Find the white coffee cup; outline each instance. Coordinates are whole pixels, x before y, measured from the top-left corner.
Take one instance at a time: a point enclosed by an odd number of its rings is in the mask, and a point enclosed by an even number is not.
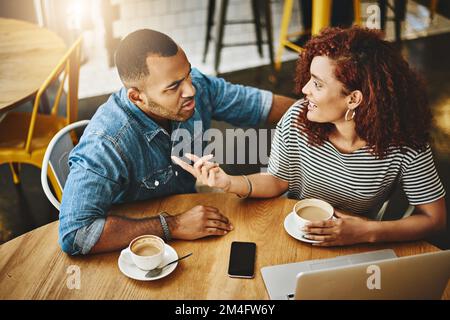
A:
[[[121,254],[125,260],[129,263],[135,264],[138,268],[146,271],[151,270],[159,266],[163,260],[165,245],[164,241],[159,237],[152,235],[142,235],[132,240],[129,245],[126,249],[122,250]]]
[[[300,229],[304,228],[306,224],[310,222],[315,221],[329,220],[333,218],[334,208],[328,203],[322,200],[318,199],[305,199],[298,202],[294,205],[293,211],[293,215],[297,224]]]

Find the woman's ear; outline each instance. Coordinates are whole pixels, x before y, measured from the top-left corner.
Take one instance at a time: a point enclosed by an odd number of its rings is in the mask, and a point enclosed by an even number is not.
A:
[[[348,95],[347,99],[347,103],[348,109],[354,110],[355,109],[361,104],[363,97],[362,92],[359,90],[354,90]]]

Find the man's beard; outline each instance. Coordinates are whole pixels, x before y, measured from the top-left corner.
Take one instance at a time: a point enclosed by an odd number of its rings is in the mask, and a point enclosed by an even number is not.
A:
[[[193,98],[191,99],[185,100],[181,106],[179,106],[176,113],[172,113],[168,112],[168,109],[163,107],[163,106],[151,100],[150,99],[147,108],[151,115],[150,116],[152,115],[173,121],[178,121],[182,122],[186,121],[192,117],[194,113],[195,109],[191,111],[181,114],[179,112],[181,109],[183,104],[184,104],[189,101],[195,99]]]

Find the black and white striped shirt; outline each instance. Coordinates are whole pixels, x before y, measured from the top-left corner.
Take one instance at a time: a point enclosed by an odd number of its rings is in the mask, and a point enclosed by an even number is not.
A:
[[[272,143],[272,148],[269,163],[268,172],[274,176],[289,182],[288,197],[297,199],[312,198],[318,198],[327,201],[334,207],[349,212],[370,217],[374,217],[384,201],[388,199],[397,183],[401,184],[411,205],[430,203],[444,196],[445,191],[435,169],[431,150],[429,146],[423,151],[419,152],[410,148],[406,148],[407,152],[402,154],[398,148],[392,148],[384,159],[378,159],[370,153],[370,148],[366,146],[351,153],[341,153],[330,141],[325,141],[322,146],[316,147],[308,144],[307,135],[302,130],[302,126],[297,120],[302,106],[297,102],[288,111],[279,122]]]

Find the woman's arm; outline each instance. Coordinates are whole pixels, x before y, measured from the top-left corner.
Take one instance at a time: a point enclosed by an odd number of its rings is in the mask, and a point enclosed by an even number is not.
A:
[[[314,240],[324,241],[315,245],[322,246],[335,246],[369,242],[389,242],[415,240],[423,239],[439,232],[446,228],[446,212],[445,199],[441,198],[431,203],[417,206],[413,214],[409,217],[394,221],[371,221],[335,210],[335,213],[338,219],[334,220],[315,222],[310,223],[304,230],[308,234],[307,238]]]
[[[213,156],[209,155],[200,158],[194,155],[188,153],[184,155],[195,163],[191,166],[178,158],[173,156],[172,159],[175,163],[190,173],[202,183],[211,187],[219,188],[227,192],[234,193],[241,196],[245,196],[249,194],[250,189],[246,179],[242,176],[231,176],[227,174],[215,163],[209,162]],[[249,179],[252,186],[251,197],[267,198],[277,196],[285,192],[288,188],[288,182],[277,178],[269,174],[263,173],[265,174],[255,174],[248,176]]]
[[[394,221],[390,221],[372,222],[371,233],[373,242],[402,241],[422,239],[440,231],[445,230],[446,226],[446,209],[445,198],[441,198],[431,203],[416,206],[414,214],[406,218]]]
[[[262,173],[258,174],[255,174],[247,176],[252,185],[252,191],[250,197],[255,198],[266,198],[278,196],[283,193],[288,189],[288,182],[275,177],[273,175],[266,173]],[[244,177],[240,176],[229,176],[231,181],[230,182],[230,187],[224,191],[234,193],[241,196],[247,195],[249,191],[249,187]]]

